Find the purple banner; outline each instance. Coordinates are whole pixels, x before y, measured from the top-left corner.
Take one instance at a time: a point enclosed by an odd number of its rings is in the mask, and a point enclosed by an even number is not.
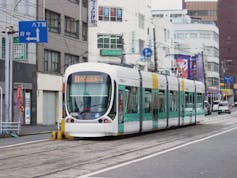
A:
[[[204,74],[203,67],[202,58],[201,54],[196,54],[198,55],[192,56],[190,63],[190,79],[201,81],[203,82],[204,80]]]

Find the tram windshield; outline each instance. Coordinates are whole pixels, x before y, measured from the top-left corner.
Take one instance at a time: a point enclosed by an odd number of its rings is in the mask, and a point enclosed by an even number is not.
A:
[[[97,118],[103,115],[107,110],[109,106],[111,95],[112,88],[111,84],[111,80],[108,74],[100,72],[79,72],[73,74],[69,76],[67,83],[66,96],[66,103],[68,111],[70,115],[77,119],[84,120],[92,120]]]

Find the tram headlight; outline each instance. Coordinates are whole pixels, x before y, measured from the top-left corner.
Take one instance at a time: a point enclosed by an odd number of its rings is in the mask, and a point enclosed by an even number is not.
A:
[[[102,117],[104,118],[101,118],[97,121],[100,123],[111,123],[111,120],[108,118]]]
[[[109,123],[109,120],[105,118],[104,121],[104,123]]]
[[[74,119],[68,117],[67,119],[66,117],[66,123],[74,123]]]

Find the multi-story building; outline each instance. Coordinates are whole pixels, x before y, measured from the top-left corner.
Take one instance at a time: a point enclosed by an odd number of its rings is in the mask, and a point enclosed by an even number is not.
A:
[[[152,41],[152,35],[153,33],[151,23],[151,9],[149,1],[139,0],[131,0],[127,1],[115,0],[114,1],[98,0],[96,4],[94,0],[89,0],[89,13],[90,11],[89,20],[89,62],[96,62],[115,63],[119,64],[122,60],[127,64],[139,64],[145,66],[146,62],[140,62],[142,59],[141,53],[144,48],[153,46]]]
[[[37,20],[48,20],[48,43],[40,44],[37,45],[37,124],[50,125],[56,123],[58,119],[62,117],[62,109],[63,105],[62,100],[62,75],[68,65],[87,61],[88,51],[88,36],[87,32],[88,26],[87,20],[88,0],[38,0],[37,3]]]
[[[158,71],[164,73],[168,74],[172,74],[173,71],[171,70],[175,67],[174,54],[174,31],[173,24],[170,22],[166,20],[161,18],[157,18],[153,17],[153,20],[156,38],[156,43],[155,41],[156,49],[157,67]]]
[[[217,2],[215,1],[201,1],[195,0],[197,1],[192,1],[184,2],[183,4],[183,8],[188,10],[188,15],[194,19],[199,19],[203,21],[208,21],[215,22],[216,24],[217,20]]]
[[[206,87],[206,92],[208,95],[209,101],[211,102],[216,99],[218,99],[219,89],[219,82],[220,78],[219,73],[219,32],[217,26],[214,24],[189,23],[191,24],[178,24],[174,25],[175,31],[175,42],[179,45],[178,48],[181,54],[185,54],[194,55],[199,53],[203,54],[202,58],[205,68],[204,67],[205,76],[204,74]]]
[[[36,44],[20,44],[18,41],[18,21],[23,21],[36,20],[36,0],[20,1],[8,1],[4,0],[0,2],[0,44],[0,86],[3,90],[3,100],[0,104],[2,103],[6,103],[7,107],[3,104],[3,121],[16,122],[20,121],[21,124],[35,124],[36,122],[36,58]],[[13,53],[13,57],[10,58],[13,59],[13,66],[12,70],[5,67],[5,59],[9,60],[9,57],[5,56],[11,56]],[[5,47],[12,38],[13,50],[6,50],[10,53],[6,55]],[[12,73],[12,83],[10,76],[9,86],[5,81],[5,72],[9,73],[9,77]],[[2,33],[3,31],[7,32],[12,26],[13,35],[6,36],[6,33]],[[24,106],[24,111],[19,109],[19,104]],[[9,93],[8,100],[6,94]],[[21,104],[18,102],[22,102]]]
[[[169,45],[165,43],[165,46],[169,48],[170,51],[173,51],[173,57],[177,54],[191,56],[195,56],[198,54],[204,54],[200,57],[205,66],[205,70],[204,68],[205,75],[202,76],[205,78],[206,90],[210,101],[218,98],[219,88],[219,43],[218,39],[219,33],[217,26],[212,22],[206,23],[201,21],[193,23],[191,19],[187,14],[187,10],[164,10],[160,11],[155,9],[152,13],[154,19],[163,19],[167,21],[159,26],[164,26],[167,22],[171,22],[174,24],[170,27],[170,31],[173,31],[174,36]],[[161,54],[163,49],[160,49]]]
[[[225,91],[225,94],[229,96],[229,98],[233,100],[233,96],[235,95],[235,101],[237,101],[237,85],[236,87],[237,79],[237,74],[236,70],[237,64],[237,34],[236,36],[237,28],[237,20],[236,22],[237,14],[236,8],[237,4],[237,0],[219,0],[218,3],[218,24],[220,31],[220,65],[221,63],[220,69],[221,79],[223,91]],[[225,76],[229,76],[233,78],[233,82],[225,82],[224,84],[224,78]]]

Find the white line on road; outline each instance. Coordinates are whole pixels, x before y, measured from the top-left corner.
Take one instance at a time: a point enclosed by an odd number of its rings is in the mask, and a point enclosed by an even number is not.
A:
[[[78,178],[87,178],[94,175],[102,173],[108,171],[118,168],[134,163],[141,161],[157,156],[179,149],[190,145],[196,143],[207,140],[214,137],[230,132],[236,129],[237,129],[237,127],[236,127],[229,129],[216,134],[211,135],[206,137],[189,142],[172,148],[155,153],[151,155],[147,156],[137,159],[130,161],[114,166],[113,166],[109,168],[105,168],[105,169],[94,172],[81,176],[77,177]]]
[[[12,147],[25,145],[30,144],[38,143],[46,141],[49,141],[51,139],[44,139],[40,140],[32,141],[21,143],[15,144],[3,146],[0,146],[0,149],[7,148],[11,148]]]

